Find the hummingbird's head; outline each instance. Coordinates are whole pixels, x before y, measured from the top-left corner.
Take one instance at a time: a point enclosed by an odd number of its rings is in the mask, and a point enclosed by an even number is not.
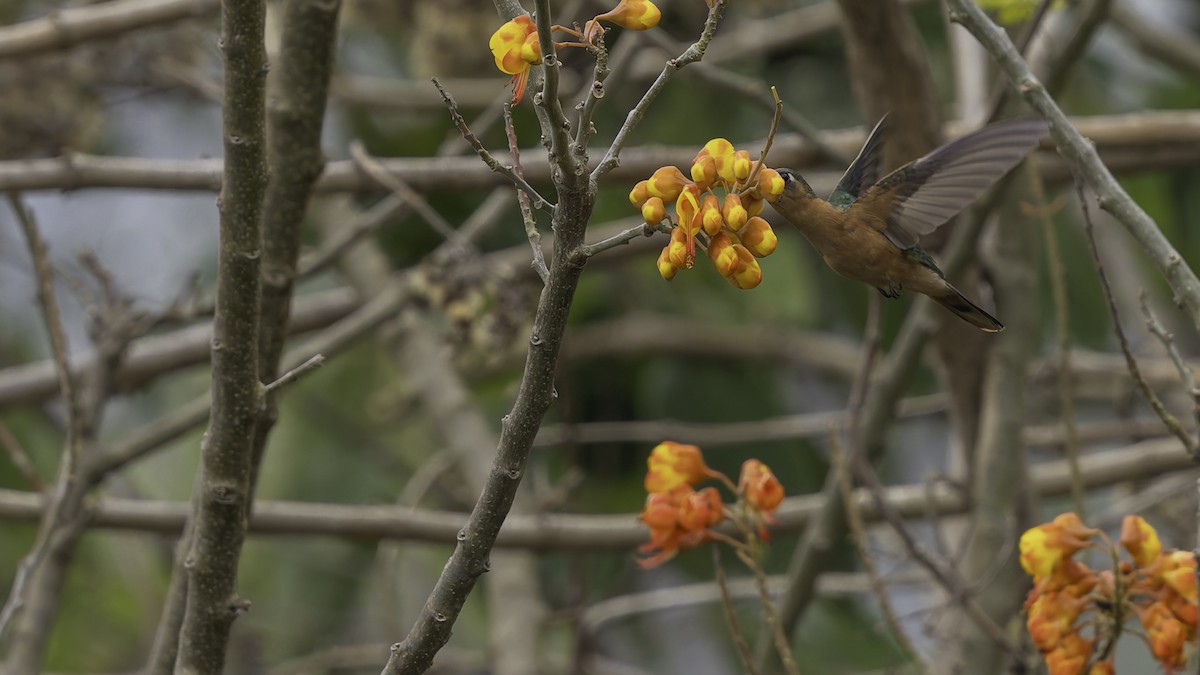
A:
[[[784,168],[778,170],[779,175],[784,181],[785,186],[783,195],[794,199],[802,195],[810,197],[815,196],[814,191],[802,176],[793,170]]]

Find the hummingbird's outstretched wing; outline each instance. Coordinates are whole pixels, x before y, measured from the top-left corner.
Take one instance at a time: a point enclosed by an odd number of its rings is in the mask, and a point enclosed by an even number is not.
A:
[[[903,250],[917,245],[919,236],[928,234],[965,208],[1034,149],[1049,129],[1044,120],[1022,120],[992,125],[957,139],[894,171],[869,188],[854,205],[855,210],[870,217],[865,219],[879,227],[892,243]]]
[[[886,129],[887,113],[875,125],[857,156],[847,169],[830,195],[828,201],[839,208],[846,209],[853,203],[880,178],[880,166],[882,158],[883,138]]]

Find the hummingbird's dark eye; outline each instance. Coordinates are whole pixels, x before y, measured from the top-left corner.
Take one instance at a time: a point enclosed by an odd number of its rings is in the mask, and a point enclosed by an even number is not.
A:
[[[794,181],[795,177],[792,171],[788,169],[779,169],[778,172],[781,178],[786,182]]]

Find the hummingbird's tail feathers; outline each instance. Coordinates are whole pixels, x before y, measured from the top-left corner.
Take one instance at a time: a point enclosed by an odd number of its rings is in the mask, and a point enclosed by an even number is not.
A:
[[[1001,332],[1005,326],[990,314],[976,305],[950,284],[946,282],[947,294],[940,296],[929,296],[934,300],[964,320],[986,332]]]

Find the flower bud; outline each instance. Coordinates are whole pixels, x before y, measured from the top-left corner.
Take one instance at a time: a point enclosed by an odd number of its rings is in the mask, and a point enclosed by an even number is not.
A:
[[[605,20],[631,30],[646,30],[657,26],[661,18],[661,13],[658,7],[648,0],[621,0],[616,8],[598,16],[593,20]]]
[[[749,219],[745,226],[739,233],[739,239],[754,256],[760,258],[768,256],[775,251],[777,244],[777,238],[768,222],[760,217],[756,216]]]
[[[722,208],[722,214],[727,225],[734,231],[740,231],[747,221],[749,215],[746,209],[743,205],[741,196],[737,194],[729,194],[724,197]]]
[[[636,184],[629,194],[629,199],[632,205],[638,208],[642,207],[650,196],[648,189],[648,180],[642,180]]]
[[[657,263],[657,268],[660,275],[664,280],[669,281],[673,279],[679,271],[679,267],[675,266],[671,261],[670,254],[670,243],[661,250]]]
[[[729,277],[736,271],[739,261],[734,245],[729,235],[724,232],[720,232],[711,238],[707,250],[708,254],[719,274],[724,277]]]
[[[761,283],[762,277],[761,269],[757,261],[747,248],[740,244],[734,244],[734,249],[738,257],[738,264],[730,278],[734,285],[743,290],[753,289]]]
[[[735,179],[732,163],[733,165],[734,146],[726,139],[720,137],[709,141],[698,154],[697,158],[706,155],[712,157],[716,164],[718,175],[725,181],[731,185]]]
[[[658,225],[666,217],[664,201],[657,197],[650,197],[642,206],[641,210],[645,223],[653,227]]]
[[[748,151],[742,150],[734,153],[732,163],[732,170],[736,180],[744,180],[749,177],[751,171],[753,166]]]
[[[667,247],[668,259],[677,269],[682,268],[690,268],[687,252],[686,237],[681,227],[672,228],[671,240]]]
[[[777,171],[773,169],[764,167],[758,173],[755,191],[758,195],[770,202],[774,203],[782,194],[785,186],[785,182]]]
[[[705,196],[702,207],[702,227],[705,233],[710,237],[720,232],[725,223],[720,210],[718,200],[715,195],[710,194]]]
[[[717,171],[717,164],[713,157],[707,154],[702,154],[702,156],[698,156],[692,165],[690,172],[693,180],[701,190],[708,190],[720,177]]]
[[[647,189],[650,196],[659,197],[666,203],[677,199],[688,181],[679,169],[673,166],[664,166],[655,171],[653,175],[647,180]]]
[[[749,216],[759,216],[763,212],[765,205],[765,201],[761,198],[755,197],[745,192],[742,196],[742,204],[745,208]]]

